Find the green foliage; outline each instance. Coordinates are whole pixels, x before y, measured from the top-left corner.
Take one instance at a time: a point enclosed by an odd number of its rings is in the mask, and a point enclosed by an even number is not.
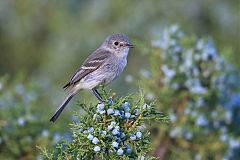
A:
[[[48,114],[46,114],[46,109],[44,109],[41,97],[39,93],[40,91],[34,82],[28,83],[24,82],[23,76],[18,75],[15,79],[10,82],[10,79],[7,77],[2,77],[0,80],[0,159],[35,159],[39,154],[36,145],[43,146],[50,146],[56,144],[61,137],[61,134],[50,129],[50,126],[48,121]]]
[[[170,114],[171,123],[169,128],[161,126],[156,126],[160,131],[159,142],[155,153],[162,158],[173,159],[220,159],[224,158],[229,159],[239,158],[237,151],[240,147],[239,132],[234,122],[239,121],[240,114],[235,112],[240,110],[239,91],[239,78],[238,74],[231,65],[227,64],[224,59],[218,53],[211,39],[199,39],[187,36],[175,25],[164,30],[160,39],[151,43],[154,47],[151,53],[150,60],[152,67],[150,73],[151,77],[142,77],[142,86],[147,93],[147,97],[156,98],[160,110]],[[159,152],[164,149],[166,152]]]
[[[166,121],[169,119],[164,115],[156,111],[154,103],[147,104],[144,102],[143,96],[142,94],[135,96],[131,95],[116,99],[108,98],[107,102],[94,105],[78,104],[85,112],[77,117],[80,119],[70,125],[72,132],[72,141],[64,141],[58,144],[55,151],[49,153],[46,149],[40,148],[45,158],[50,159],[96,159],[97,157],[101,159],[139,159],[143,160],[145,155],[151,148],[151,143],[150,132],[147,128],[150,126],[146,122],[161,121]],[[104,97],[108,97],[105,91]],[[146,159],[155,159],[150,157]]]

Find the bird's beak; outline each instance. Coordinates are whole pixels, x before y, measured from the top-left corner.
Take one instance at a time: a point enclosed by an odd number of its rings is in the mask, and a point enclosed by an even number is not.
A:
[[[130,48],[134,48],[134,45],[130,43],[126,43],[126,47]]]

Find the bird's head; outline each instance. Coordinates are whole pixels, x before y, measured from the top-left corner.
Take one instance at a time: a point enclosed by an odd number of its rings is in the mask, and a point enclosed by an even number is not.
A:
[[[118,34],[115,34],[108,36],[102,45],[102,47],[103,47],[112,52],[116,54],[118,55],[116,56],[121,56],[121,54],[127,54],[129,49],[129,48],[133,48],[133,44],[130,41],[129,37],[127,35],[120,33],[116,33]]]

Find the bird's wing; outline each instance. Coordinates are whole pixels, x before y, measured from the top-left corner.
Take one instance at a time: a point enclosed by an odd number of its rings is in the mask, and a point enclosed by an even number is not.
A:
[[[111,53],[110,52],[105,50],[99,50],[101,49],[97,50],[92,54],[84,61],[82,66],[78,69],[72,77],[71,80],[62,88],[66,88],[65,89],[72,85],[76,84],[78,82],[84,77],[90,73],[98,69],[111,55]]]

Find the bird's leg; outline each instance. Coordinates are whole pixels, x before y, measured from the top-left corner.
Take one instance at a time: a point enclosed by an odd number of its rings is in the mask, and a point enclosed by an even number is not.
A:
[[[98,89],[92,89],[93,94],[94,94],[101,103],[105,102],[104,101],[102,97],[97,90]]]

